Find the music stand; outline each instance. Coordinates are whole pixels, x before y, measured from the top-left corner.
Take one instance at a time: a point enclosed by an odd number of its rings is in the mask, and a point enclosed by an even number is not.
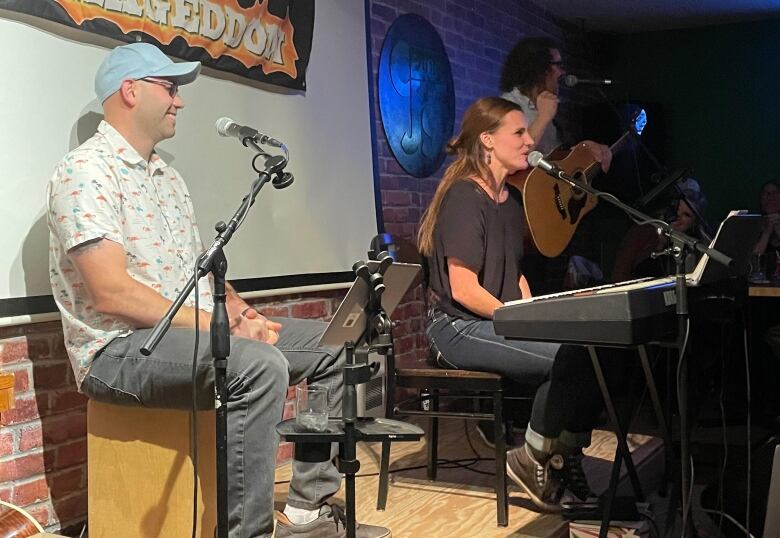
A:
[[[292,418],[279,423],[276,428],[281,438],[295,444],[295,460],[312,462],[321,462],[329,460],[331,443],[339,443],[338,470],[345,475],[347,538],[355,538],[356,528],[355,505],[355,476],[361,466],[356,456],[356,442],[418,441],[425,433],[419,427],[392,419],[367,417],[357,417],[357,396],[356,385],[367,382],[375,371],[368,363],[368,357],[371,352],[392,356],[393,350],[389,317],[421,270],[421,265],[394,263],[388,253],[381,253],[376,262],[357,262],[353,267],[357,277],[320,340],[321,345],[345,345],[346,363],[344,367],[344,394],[342,404],[342,417],[329,417],[327,428],[321,432],[304,429]]]
[[[749,214],[743,211],[732,211],[720,225],[715,237],[709,247],[720,251],[734,260],[734,266],[730,268],[717,263],[711,263],[706,252],[702,257],[688,278],[693,285],[713,283],[734,276],[743,276],[747,274],[748,266],[754,245],[754,242],[749,238],[755,238],[759,235],[762,223],[761,215]]]
[[[369,285],[364,278],[357,278],[353,283],[320,339],[319,345],[335,345],[340,346],[347,342],[359,343],[363,339],[370,318],[366,311],[369,301]],[[418,264],[412,264],[393,262],[384,274],[385,291],[381,295],[381,307],[388,316],[395,310],[406,292],[419,278],[422,267]],[[365,263],[370,270],[377,270],[380,262],[372,261]]]

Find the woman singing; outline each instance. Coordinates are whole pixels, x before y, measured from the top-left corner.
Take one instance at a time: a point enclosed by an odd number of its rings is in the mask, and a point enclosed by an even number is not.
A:
[[[535,142],[527,131],[526,118],[518,105],[499,97],[479,98],[464,114],[461,131],[447,146],[456,157],[447,169],[422,219],[418,237],[419,250],[427,257],[430,269],[430,288],[434,295],[434,307],[427,335],[439,358],[453,367],[496,373],[536,391],[525,445],[507,454],[507,474],[523,488],[539,508],[546,511],[557,511],[564,487],[583,500],[592,494],[581,466],[582,448],[590,443],[591,430],[597,423],[602,403],[589,357],[583,347],[550,343],[509,340],[494,333],[492,315],[504,302],[532,296],[522,270],[522,242],[524,221],[521,194],[505,182],[507,175],[529,167],[527,157]],[[562,469],[553,469],[552,464],[562,462]]]

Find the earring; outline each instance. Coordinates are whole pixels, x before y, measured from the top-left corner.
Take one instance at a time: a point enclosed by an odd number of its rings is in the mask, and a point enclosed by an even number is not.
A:
[[[489,150],[487,153],[486,151],[485,163],[488,165],[492,164],[491,163],[491,153]]]

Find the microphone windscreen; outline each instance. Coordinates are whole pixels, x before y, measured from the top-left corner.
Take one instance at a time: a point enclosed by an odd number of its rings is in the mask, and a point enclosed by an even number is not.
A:
[[[578,83],[578,76],[569,74],[564,77],[563,81],[564,85],[571,88],[576,86]]]
[[[543,160],[544,156],[541,152],[537,151],[531,151],[528,156],[528,161],[531,166],[535,167],[539,166],[540,162]]]
[[[229,130],[232,125],[235,125],[235,122],[231,119],[227,117],[221,117],[215,122],[215,127],[219,135],[225,137],[231,136]]]

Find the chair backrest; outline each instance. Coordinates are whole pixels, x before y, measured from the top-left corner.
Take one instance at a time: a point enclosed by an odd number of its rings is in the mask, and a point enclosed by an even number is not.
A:
[[[394,237],[388,233],[380,233],[372,238],[369,249],[368,254],[369,259],[375,260],[380,252],[384,251],[388,252],[393,259],[396,260],[396,246]]]
[[[394,260],[403,263],[420,263],[424,258],[419,252],[415,243],[412,241],[403,237],[394,236],[388,233],[382,233],[373,237],[370,244],[369,257],[374,259],[377,254],[382,251],[386,251],[392,256]]]

